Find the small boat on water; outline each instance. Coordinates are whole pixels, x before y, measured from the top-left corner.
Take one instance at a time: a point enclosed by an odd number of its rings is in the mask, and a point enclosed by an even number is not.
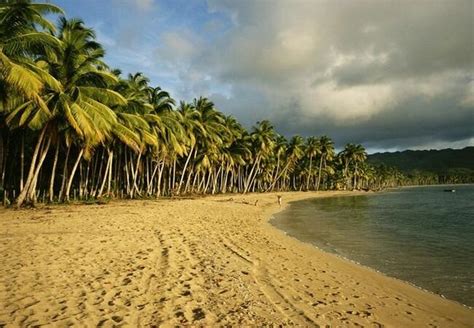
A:
[[[456,192],[456,190],[454,189],[444,189],[444,192]]]

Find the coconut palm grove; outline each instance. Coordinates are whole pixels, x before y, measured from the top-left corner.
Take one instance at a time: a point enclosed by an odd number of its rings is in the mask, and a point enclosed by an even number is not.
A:
[[[0,64],[1,188],[3,203],[21,206],[42,202],[91,201],[114,198],[146,198],[184,195],[301,190],[355,189],[377,189],[411,183],[411,179],[393,168],[369,165],[364,147],[358,144],[348,144],[337,154],[332,139],[326,136],[308,137],[294,136],[288,139],[278,133],[269,121],[258,122],[248,131],[234,117],[226,115],[216,108],[211,99],[200,97],[191,102],[177,101],[166,91],[149,83],[145,73],[138,72],[124,77],[118,68],[110,67],[103,61],[104,49],[96,40],[94,32],[79,19],[66,19],[62,9],[50,3],[33,3],[27,0],[7,1],[0,5]],[[51,16],[58,20],[57,24],[51,23]]]

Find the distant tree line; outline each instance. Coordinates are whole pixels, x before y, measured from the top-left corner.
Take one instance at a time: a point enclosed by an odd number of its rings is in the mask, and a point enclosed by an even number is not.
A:
[[[28,0],[3,1],[0,8],[0,191],[4,204],[15,203],[19,206],[39,202],[64,202],[72,199],[140,198],[200,194],[262,192],[266,191],[356,189],[379,189],[406,184],[409,178],[392,167],[368,164],[364,146],[348,143],[341,152],[336,154],[333,141],[326,136],[304,138],[297,135],[288,140],[276,132],[269,121],[260,121],[249,132],[234,118],[217,110],[211,100],[202,97],[190,102],[175,102],[168,92],[150,84],[142,72],[122,77],[119,70],[110,69],[103,60],[104,50],[95,38],[95,33],[80,20],[60,17],[57,27],[46,19],[45,14],[63,15],[62,9],[52,4],[34,3]]]
[[[474,183],[474,147],[466,147],[462,149],[426,150],[417,150],[419,151],[408,150],[400,152],[386,153],[377,153],[368,156],[368,161],[371,165],[382,166],[384,165],[394,167],[403,172],[404,177],[403,184],[415,185],[438,184],[447,184]]]

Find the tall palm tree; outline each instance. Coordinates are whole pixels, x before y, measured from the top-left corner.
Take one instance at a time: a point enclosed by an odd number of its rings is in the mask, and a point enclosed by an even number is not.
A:
[[[321,149],[320,145],[318,141],[315,137],[308,137],[306,141],[305,148],[306,155],[309,157],[309,165],[307,177],[306,182],[306,190],[309,190],[309,185],[312,173],[312,161],[314,157],[320,154],[321,154]],[[319,171],[319,176],[321,173],[321,171]],[[322,160],[322,155],[321,158]]]
[[[255,177],[255,171],[263,157],[269,155],[272,151],[275,144],[275,137],[276,135],[273,127],[269,121],[265,120],[260,122],[257,122],[257,126],[254,126],[253,131],[251,135],[253,143],[253,148],[255,152],[252,166],[248,175],[244,183],[244,188],[243,193],[245,194],[249,189],[250,185],[252,181]]]
[[[327,161],[332,159],[334,156],[334,144],[332,140],[328,137],[327,136],[323,136],[318,139],[319,148],[320,152],[320,156],[319,170],[317,183],[316,190],[318,191],[320,187],[321,177],[323,169],[325,169]]]
[[[180,194],[186,173],[192,157],[197,155],[197,139],[201,136],[206,135],[206,130],[204,126],[201,121],[201,112],[195,109],[193,105],[185,102],[180,102],[178,110],[180,114],[182,128],[186,131],[189,140],[186,159],[184,165],[179,183],[177,189],[177,194]],[[192,174],[192,170],[190,170],[188,174],[188,179],[187,186],[189,186],[190,181]]]
[[[274,151],[274,156],[276,156],[276,160],[277,160],[276,166],[275,173],[272,178],[272,182],[270,187],[271,188],[267,189],[273,191],[277,182],[277,178],[279,178],[280,174],[280,168],[282,160],[285,156],[287,150],[288,144],[286,138],[280,135],[278,135],[276,139],[276,141]]]
[[[2,175],[1,184],[3,188],[6,159],[8,151],[9,135],[5,120],[6,115],[15,108],[22,105],[26,101],[30,101],[36,104],[46,115],[50,114],[47,106],[40,94],[45,86],[58,89],[59,85],[55,79],[35,63],[35,58],[46,53],[59,46],[58,40],[51,34],[56,28],[42,16],[48,13],[63,13],[60,8],[50,4],[32,3],[26,0],[17,1],[3,1],[0,5],[0,124],[3,128],[0,136],[2,148],[0,162]]]
[[[367,155],[365,149],[362,145],[349,143],[345,147],[341,154],[344,164],[343,174],[345,178],[346,182],[346,188],[348,185],[352,174],[352,189],[357,189],[357,177],[359,173],[358,168],[359,164],[366,160]],[[349,171],[352,165],[352,172]]]

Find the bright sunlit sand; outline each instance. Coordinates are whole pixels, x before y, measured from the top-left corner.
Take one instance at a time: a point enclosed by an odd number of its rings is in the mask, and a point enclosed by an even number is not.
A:
[[[391,326],[396,327],[470,327],[474,321],[474,310],[323,252],[286,235],[269,224],[272,214],[280,210],[276,194],[254,194],[249,196],[230,195],[184,200],[138,201],[114,202],[104,206],[94,205],[54,206],[31,210],[0,210],[0,249],[2,256],[0,266],[0,322],[8,327],[46,325],[110,326],[114,325],[133,326],[263,326],[267,325],[336,326],[362,325],[369,327]],[[339,195],[343,192],[298,193],[283,193],[283,207],[290,201],[311,197]]]

